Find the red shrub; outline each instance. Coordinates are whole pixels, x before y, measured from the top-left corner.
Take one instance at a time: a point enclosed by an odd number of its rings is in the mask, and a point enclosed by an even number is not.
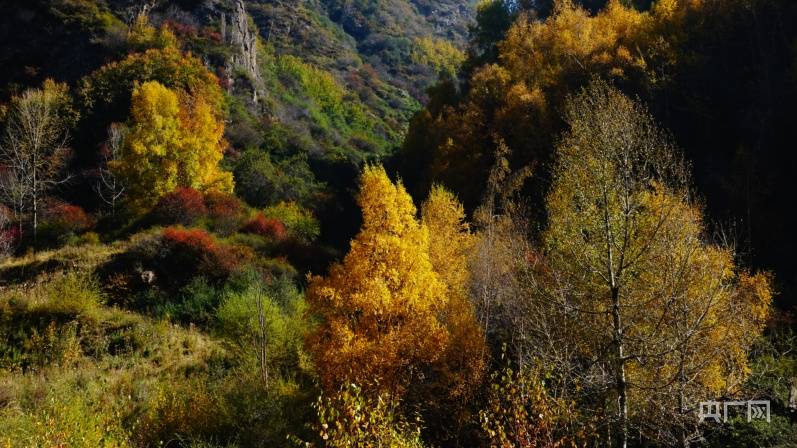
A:
[[[215,250],[216,244],[215,239],[205,231],[200,229],[188,229],[171,227],[164,230],[162,234],[164,243],[170,247],[180,248],[188,251],[202,253],[211,252]]]
[[[52,233],[56,235],[62,235],[71,233],[76,234],[89,230],[94,224],[94,219],[89,215],[79,206],[67,204],[57,204],[48,207],[43,217],[43,225]]]
[[[233,195],[220,192],[212,191],[205,194],[205,201],[208,209],[208,213],[211,218],[221,218],[233,215],[239,215],[243,212],[244,207],[241,201]]]
[[[0,258],[4,256],[12,253],[14,249],[18,244],[21,238],[21,234],[18,226],[14,226],[9,228],[4,229],[0,229]]]
[[[242,202],[236,197],[230,194],[219,192],[209,192],[205,194],[205,202],[213,230],[222,234],[229,234],[239,228],[244,217],[245,208]]]
[[[14,225],[8,227],[4,229],[0,229],[0,237],[12,242],[17,243],[21,238],[22,234],[18,225]]]
[[[11,253],[18,243],[20,235],[19,228],[14,221],[13,212],[7,207],[1,204],[0,205],[0,258]],[[2,167],[0,167],[0,175],[2,172]]]
[[[223,89],[228,91],[232,88],[233,84],[233,79],[229,76],[224,68],[219,68],[217,75],[217,81],[219,86]]]
[[[207,28],[204,28],[202,34],[208,39],[212,41],[217,43],[221,43],[222,41],[222,37],[220,33],[209,27],[205,27]]]
[[[196,26],[189,24],[184,23],[173,20],[166,21],[166,24],[177,36],[184,37],[193,38],[197,37],[199,31]]]
[[[153,210],[153,215],[157,222],[163,224],[176,224],[189,225],[193,223],[198,219],[204,216],[207,212],[203,195],[195,189],[185,187],[179,188],[163,196]]]
[[[241,230],[246,233],[250,233],[272,238],[275,240],[279,241],[284,239],[286,235],[286,229],[284,224],[279,220],[267,217],[260,212],[256,217],[248,222]]]
[[[197,275],[202,275],[210,279],[224,279],[236,270],[239,266],[252,258],[252,253],[245,248],[220,243],[206,231],[198,229],[188,229],[171,227],[164,230],[162,234],[162,243],[165,250],[161,252],[161,263],[160,270],[166,281],[179,283]]]

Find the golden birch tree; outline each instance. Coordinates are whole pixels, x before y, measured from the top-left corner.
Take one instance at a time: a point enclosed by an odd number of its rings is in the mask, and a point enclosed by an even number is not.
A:
[[[351,243],[351,249],[342,262],[334,265],[326,277],[310,276],[307,298],[312,311],[320,320],[319,327],[308,337],[308,346],[317,367],[323,385],[327,391],[334,391],[347,382],[353,382],[370,391],[379,389],[399,398],[420,373],[438,361],[449,340],[448,331],[437,315],[447,306],[446,286],[434,271],[429,255],[429,234],[427,228],[418,222],[412,200],[401,184],[392,183],[382,167],[367,166],[362,174],[358,202],[364,216],[361,230]]]

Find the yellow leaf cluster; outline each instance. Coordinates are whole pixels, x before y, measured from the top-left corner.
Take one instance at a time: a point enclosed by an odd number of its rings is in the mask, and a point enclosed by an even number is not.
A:
[[[465,53],[446,40],[430,37],[421,37],[414,40],[414,47],[410,56],[414,63],[430,66],[438,72],[443,72],[451,76],[455,76],[459,67],[465,60]]]
[[[646,70],[645,56],[639,51],[647,46],[646,39],[654,21],[650,14],[626,7],[616,0],[612,0],[606,7],[593,16],[582,8],[575,6],[570,2],[559,2],[552,17],[542,22],[531,17],[521,18],[510,29],[500,47],[500,56],[502,64],[517,80],[542,89],[561,88],[563,77],[575,75],[583,77],[589,73],[606,73],[616,77],[625,77],[629,72]]]
[[[469,299],[468,290],[470,282],[470,271],[469,264],[478,236],[471,232],[466,222],[464,209],[453,194],[440,186],[434,186],[422,208],[422,223],[429,229],[430,239],[429,255],[433,267],[445,287],[448,300],[439,313],[440,319],[446,327],[450,335],[450,340],[439,364],[439,375],[451,398],[460,398],[468,396],[481,381],[486,367],[485,360],[486,351],[483,332],[476,320],[473,306]]]
[[[132,49],[139,50],[144,50],[152,48],[178,48],[178,43],[177,38],[171,30],[165,26],[156,29],[149,21],[146,15],[139,15],[130,26],[127,35],[128,44]]]
[[[170,90],[156,81],[150,81],[142,84],[133,91],[131,103],[131,121],[130,130],[121,159],[115,162],[111,167],[126,185],[129,197],[135,206],[145,208],[154,204],[163,194],[182,186],[205,190],[232,191],[232,174],[223,171],[217,166],[223,155],[223,124],[217,120],[210,105],[201,97],[193,97]]]

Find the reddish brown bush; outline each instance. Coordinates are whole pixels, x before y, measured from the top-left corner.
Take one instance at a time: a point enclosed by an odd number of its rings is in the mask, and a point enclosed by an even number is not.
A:
[[[246,233],[250,233],[259,235],[279,241],[283,240],[286,236],[286,227],[282,222],[276,219],[266,217],[263,213],[258,213],[258,215],[247,223],[241,230]]]
[[[199,32],[198,28],[193,25],[180,22],[173,20],[169,20],[164,24],[172,31],[178,36],[185,38],[195,38],[198,36]]]
[[[209,27],[205,27],[202,32],[203,36],[211,41],[218,43],[222,43],[222,37],[220,33]]]
[[[9,208],[1,204],[0,205],[0,258],[10,254],[15,246],[18,239],[13,232],[13,228],[18,231],[18,227],[13,225],[13,214]]]
[[[213,280],[223,280],[252,258],[252,252],[244,247],[233,246],[218,242],[212,235],[202,229],[186,229],[179,227],[171,227],[163,230],[161,243],[163,248],[160,252],[159,269],[161,278],[170,283],[181,283],[194,276],[201,275]]]
[[[210,220],[210,224],[213,230],[224,235],[230,234],[240,227],[242,222],[245,217],[245,208],[242,202],[236,197],[230,194],[219,192],[209,192],[205,194],[205,203],[207,207],[207,213]]]
[[[225,90],[230,90],[233,85],[233,78],[228,74],[224,68],[220,68],[217,72],[217,80],[219,87]]]
[[[48,206],[43,217],[43,228],[47,233],[51,233],[55,235],[78,234],[86,231],[92,228],[95,222],[93,218],[80,207],[75,205],[65,204],[57,204]]]
[[[187,229],[176,227],[171,227],[164,230],[162,235],[164,244],[173,247],[178,247],[187,251],[203,253],[215,250],[216,244],[215,239],[205,231],[200,229]]]
[[[153,217],[157,223],[169,225],[176,224],[189,225],[207,214],[207,210],[203,195],[195,189],[185,187],[179,188],[163,196],[153,210]]]
[[[21,236],[20,234],[19,227],[14,226],[4,229],[0,229],[0,258],[1,258],[10,254],[14,251],[14,249],[18,244]]]

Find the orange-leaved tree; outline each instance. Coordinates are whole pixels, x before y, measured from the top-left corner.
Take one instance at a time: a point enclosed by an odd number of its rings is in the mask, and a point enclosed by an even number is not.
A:
[[[360,232],[351,243],[350,251],[341,263],[333,265],[327,277],[314,276],[309,279],[308,300],[312,312],[320,318],[320,326],[308,337],[308,346],[319,372],[322,383],[326,390],[333,392],[346,382],[353,382],[369,390],[385,391],[396,396],[402,396],[417,375],[439,360],[448,343],[449,337],[444,324],[438,318],[438,313],[447,306],[446,286],[434,271],[429,255],[429,232],[416,218],[416,209],[402,184],[393,184],[382,167],[367,166],[362,174],[358,202],[363,214],[363,224]]]

